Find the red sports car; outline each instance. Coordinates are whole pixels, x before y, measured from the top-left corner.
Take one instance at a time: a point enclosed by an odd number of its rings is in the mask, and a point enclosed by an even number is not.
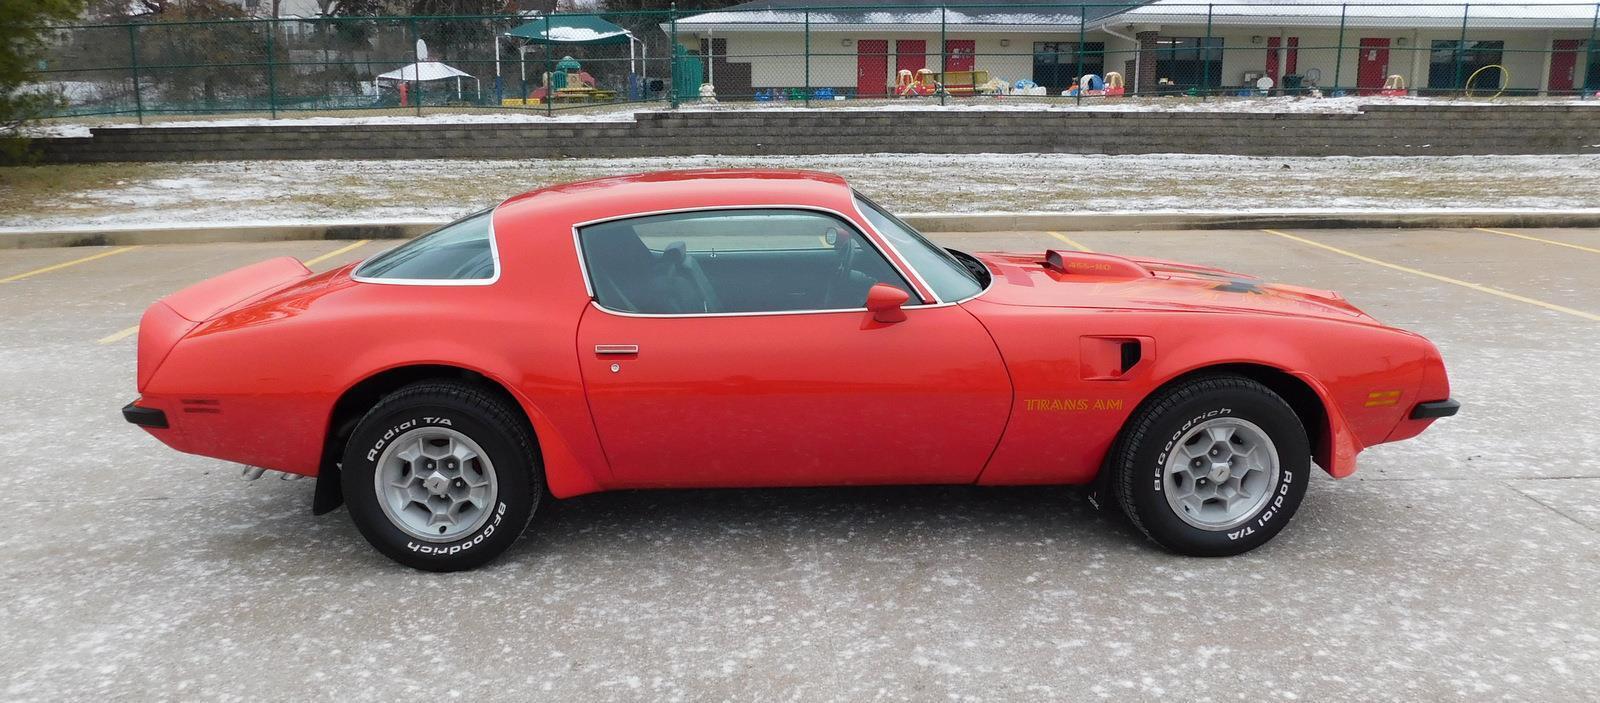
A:
[[[176,450],[317,478],[314,512],[346,505],[362,534],[383,554],[418,569],[456,570],[481,564],[505,550],[544,500],[614,489],[916,484],[1095,484],[1154,542],[1185,555],[1232,555],[1260,546],[1283,528],[1303,498],[1312,461],[1335,477],[1348,476],[1362,448],[1416,436],[1436,418],[1455,414],[1440,354],[1424,337],[1382,325],[1332,292],[1275,284],[1209,267],[1074,251],[979,255],[939,247],[833,175],[809,172],[712,170],[643,174],[568,184],[523,194],[354,265],[314,275],[292,257],[269,260],[210,279],[152,304],[139,326],[138,397],[124,416]]]

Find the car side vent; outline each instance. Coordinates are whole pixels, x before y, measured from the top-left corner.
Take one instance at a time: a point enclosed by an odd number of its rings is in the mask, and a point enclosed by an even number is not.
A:
[[[1125,340],[1121,342],[1120,357],[1121,374],[1125,374],[1140,362],[1142,358],[1142,344],[1137,340]]]
[[[1134,374],[1137,366],[1143,361],[1155,358],[1156,350],[1155,341],[1152,337],[1119,335],[1085,335],[1079,338],[1079,377],[1085,380],[1098,380],[1105,381],[1126,380]]]

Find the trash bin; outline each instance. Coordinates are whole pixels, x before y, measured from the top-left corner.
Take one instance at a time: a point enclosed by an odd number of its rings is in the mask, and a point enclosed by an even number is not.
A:
[[[1303,92],[1303,86],[1304,76],[1297,74],[1289,74],[1283,76],[1282,85],[1282,91],[1284,95],[1301,95]]]

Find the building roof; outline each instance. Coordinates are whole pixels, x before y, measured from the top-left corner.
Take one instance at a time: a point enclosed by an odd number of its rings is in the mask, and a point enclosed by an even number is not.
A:
[[[1194,0],[1157,0],[1121,13],[1111,21],[1115,24],[1207,24],[1222,26],[1339,26],[1342,20],[1348,27],[1461,28],[1465,10],[1468,28],[1526,28],[1531,29],[1590,28],[1595,19],[1596,5],[1592,2],[1579,4],[1571,0],[1411,0],[1348,0],[1342,4],[1336,0],[1232,0],[1211,4]]]
[[[844,31],[926,31],[944,24],[961,26],[965,31],[1038,31],[1041,26],[1076,26],[1082,21],[1092,23],[1126,8],[1115,6],[1045,4],[1037,0],[991,0],[974,2],[961,0],[756,0],[720,10],[690,16],[677,21],[679,31],[703,31],[722,32],[790,30],[809,25],[813,32]],[[1081,9],[1087,20],[1080,20]],[[940,12],[945,5],[953,6]]]
[[[1466,7],[1468,28],[1527,29],[1590,28],[1595,20],[1596,4],[1571,0],[1404,0],[1236,0],[1146,0],[1117,5],[1048,4],[1040,0],[757,0],[677,20],[678,31],[726,33],[745,31],[797,31],[809,22],[811,31],[926,31],[941,25],[941,6],[953,6],[944,12],[944,24],[961,26],[963,31],[1039,31],[1043,28],[1114,25],[1205,25],[1224,26],[1338,27],[1342,20],[1349,27],[1425,28],[1460,27]]]

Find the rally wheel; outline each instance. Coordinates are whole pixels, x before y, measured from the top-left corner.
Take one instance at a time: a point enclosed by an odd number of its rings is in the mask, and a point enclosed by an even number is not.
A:
[[[1119,502],[1135,526],[1156,543],[1176,553],[1193,556],[1226,556],[1244,553],[1267,542],[1285,527],[1303,499],[1309,478],[1310,452],[1306,431],[1294,410],[1279,396],[1261,383],[1240,376],[1220,375],[1194,378],[1163,390],[1141,404],[1112,451],[1113,486]]]
[[[431,571],[455,571],[477,567],[505,551],[528,524],[543,492],[542,475],[530,430],[507,401],[476,386],[454,382],[426,382],[409,385],[383,398],[361,420],[348,443],[341,470],[342,489],[356,527],[377,550],[404,565]]]

